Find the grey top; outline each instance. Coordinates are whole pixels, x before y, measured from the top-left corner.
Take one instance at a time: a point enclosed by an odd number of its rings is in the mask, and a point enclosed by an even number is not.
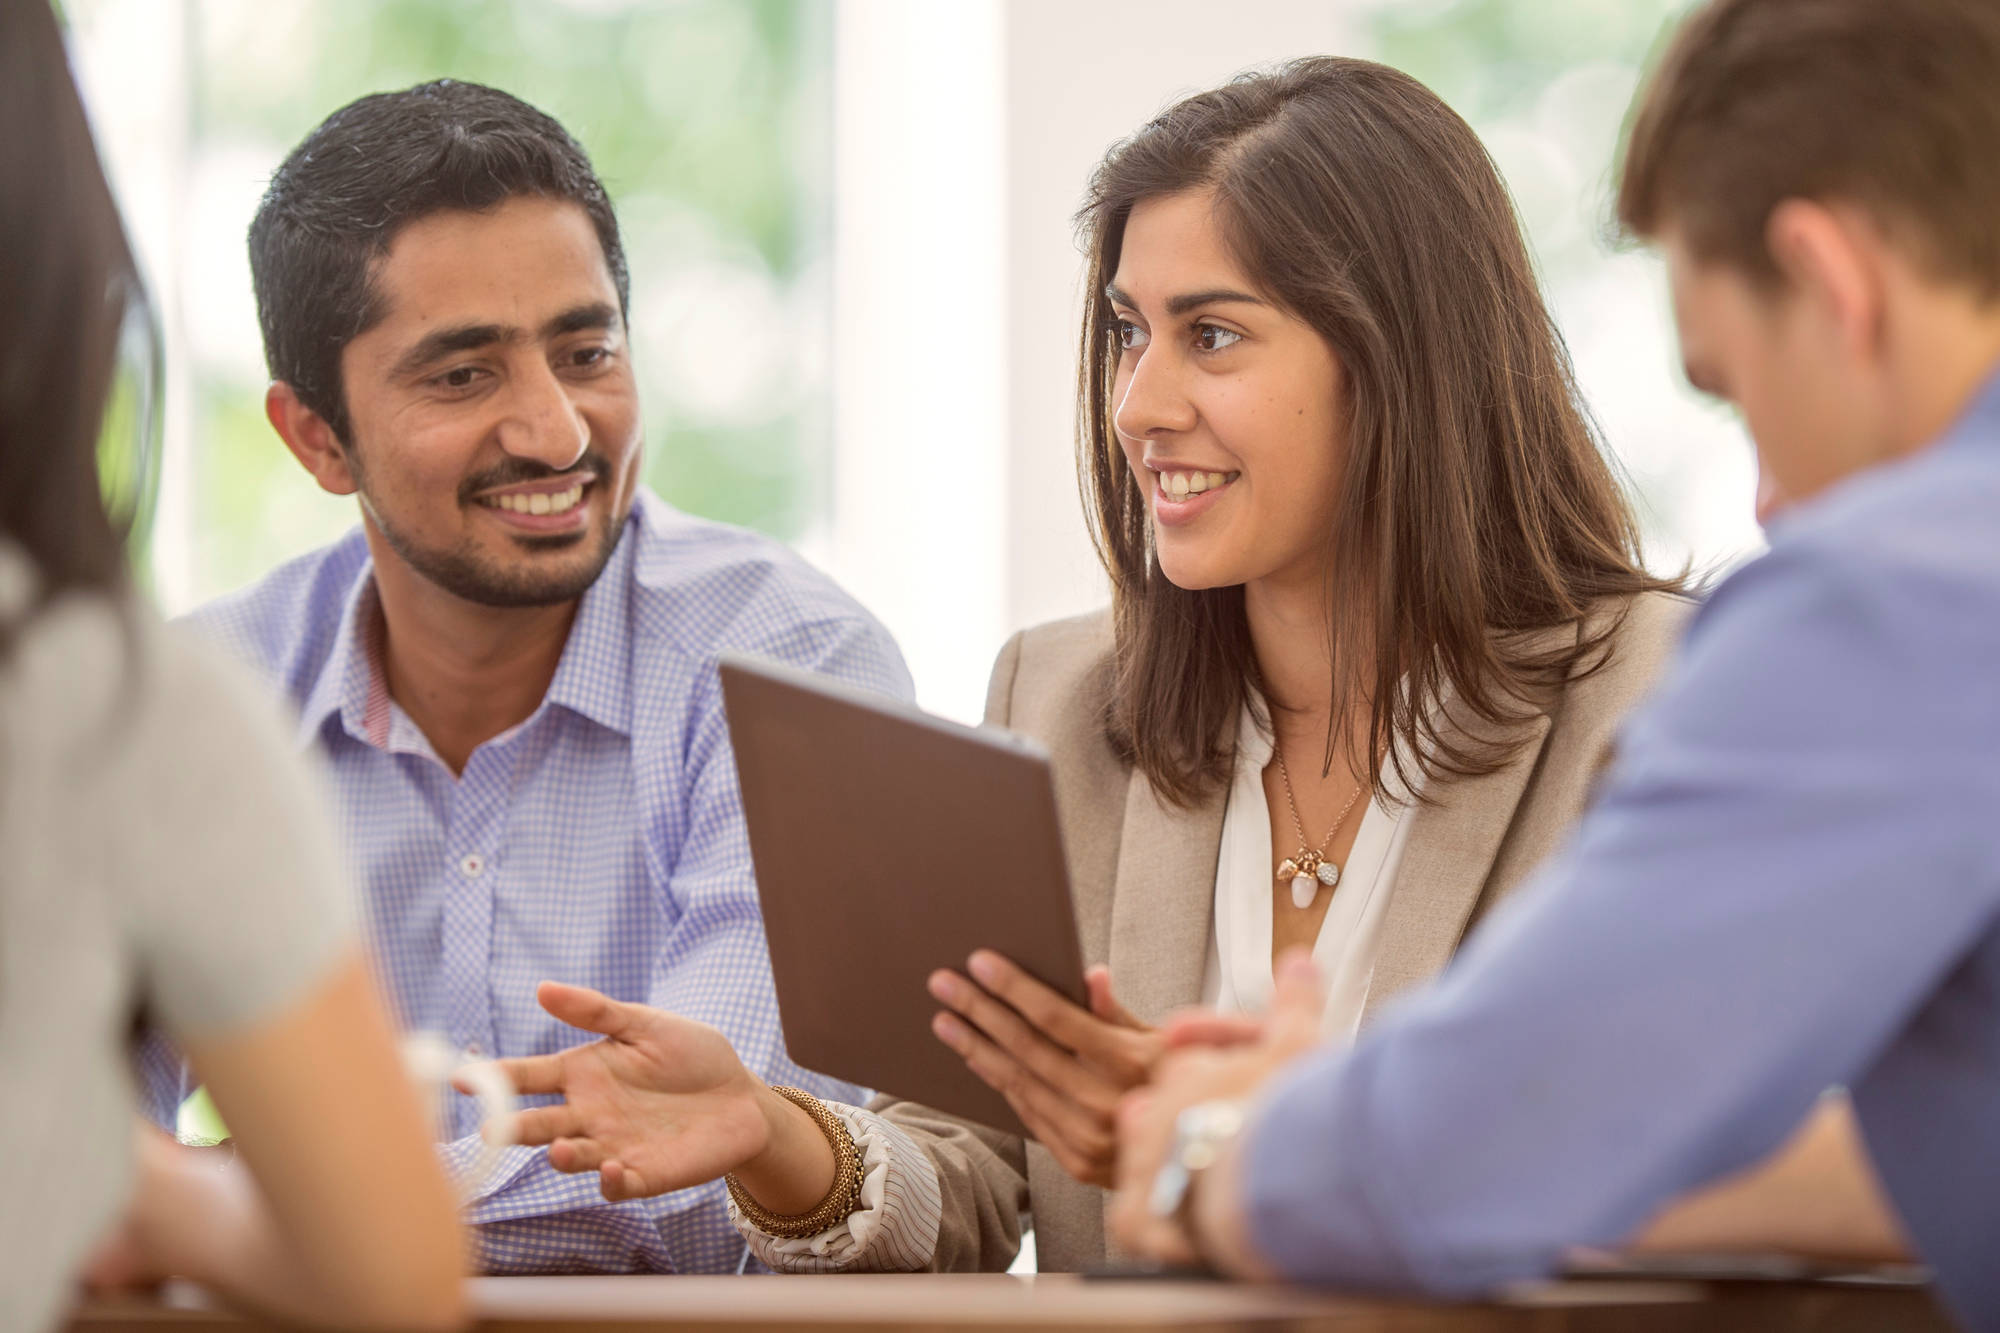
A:
[[[14,645],[0,661],[0,1065],[9,1079],[0,1123],[0,1329],[33,1331],[52,1325],[90,1248],[115,1220],[131,1183],[134,1113],[126,1041],[137,1011],[180,1039],[227,1035],[275,1016],[326,977],[354,934],[343,874],[320,796],[259,689],[184,633],[102,597],[73,595],[30,613],[34,577],[18,549],[0,544],[0,621],[18,625]]]

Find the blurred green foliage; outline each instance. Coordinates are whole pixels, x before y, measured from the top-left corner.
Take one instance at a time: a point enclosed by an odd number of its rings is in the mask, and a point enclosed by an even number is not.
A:
[[[1402,1],[1382,4],[1368,23],[1379,59],[1422,80],[1475,125],[1521,112],[1556,79],[1582,65],[1608,61],[1643,67],[1672,20],[1689,8],[1689,0],[1456,0],[1452,3]]]

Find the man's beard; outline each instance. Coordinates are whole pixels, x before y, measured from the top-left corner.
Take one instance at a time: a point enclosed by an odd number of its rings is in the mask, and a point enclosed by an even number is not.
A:
[[[613,554],[624,525],[625,515],[606,511],[598,526],[572,533],[513,536],[512,541],[526,553],[573,549],[587,553],[579,563],[553,570],[512,567],[495,562],[470,541],[449,550],[428,546],[386,519],[381,507],[375,504],[363,469],[353,468],[363,503],[387,545],[418,575],[464,601],[497,608],[524,608],[556,605],[576,599],[592,586]],[[565,474],[519,460],[464,483],[460,491],[460,504],[477,504],[471,497],[481,491]],[[606,498],[616,492],[615,475],[603,455],[592,449],[568,471],[591,471]]]

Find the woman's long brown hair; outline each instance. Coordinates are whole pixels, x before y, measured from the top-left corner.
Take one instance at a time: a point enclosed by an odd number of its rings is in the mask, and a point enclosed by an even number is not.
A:
[[[1191,190],[1213,190],[1228,244],[1253,281],[1327,340],[1344,369],[1346,453],[1335,519],[1326,535],[1333,717],[1367,700],[1367,735],[1327,735],[1326,764],[1340,743],[1386,795],[1389,770],[1413,788],[1417,778],[1490,772],[1519,747],[1508,731],[1566,681],[1602,666],[1620,617],[1602,614],[1606,600],[1680,585],[1644,570],[1636,523],[1581,403],[1565,348],[1546,310],[1508,193],[1476,134],[1432,92],[1405,74],[1362,60],[1312,57],[1182,100],[1106,155],[1079,218],[1090,261],[1080,367],[1079,474],[1094,540],[1114,587],[1115,682],[1106,725],[1112,743],[1168,800],[1188,805],[1228,780],[1238,716],[1258,678],[1240,587],[1186,591],[1166,580],[1154,552],[1145,491],[1126,464],[1112,423],[1118,350],[1104,288],[1116,272],[1127,218],[1139,202]],[[1535,631],[1575,625],[1556,647],[1530,642]],[[1441,725],[1448,696],[1460,725]]]
[[[34,563],[45,599],[71,588],[112,588],[125,580],[121,535],[107,514],[100,491],[96,451],[121,323],[138,290],[136,273],[70,72],[56,20],[45,0],[0,1],[0,534],[16,543]],[[16,628],[0,624],[0,646]]]

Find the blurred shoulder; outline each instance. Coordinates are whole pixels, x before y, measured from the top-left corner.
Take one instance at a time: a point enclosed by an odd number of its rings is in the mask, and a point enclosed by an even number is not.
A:
[[[1594,755],[1608,745],[1627,715],[1655,688],[1675,658],[1685,632],[1699,605],[1694,598],[1662,590],[1604,599],[1577,632],[1583,642],[1597,641],[1598,645],[1581,660],[1567,683],[1555,712],[1556,739],[1579,746],[1581,754]]]
[[[1019,630],[1004,646],[996,663],[989,695],[989,713],[999,706],[1011,720],[1008,724],[1022,730],[1019,719],[1045,714],[1055,705],[1073,704],[1081,697],[1095,705],[1099,716],[1108,695],[1114,638],[1110,609],[1104,609]]]
[[[1605,634],[1603,664],[1572,685],[1572,689],[1589,686],[1594,680],[1596,690],[1616,693],[1642,689],[1663,670],[1674,655],[1700,603],[1694,596],[1664,591],[1653,591],[1608,599],[1597,608],[1584,630],[1585,635]]]
[[[166,781],[189,756],[208,753],[236,756],[244,727],[270,729],[277,721],[276,705],[249,669],[190,628],[163,623],[152,609],[125,593],[72,592],[54,599],[21,625],[8,662],[8,701],[17,760],[41,767],[43,779],[87,775],[94,782],[109,772],[133,769],[157,771]],[[64,756],[89,760],[74,768]]]
[[[1004,646],[995,664],[988,692],[986,721],[1035,738],[1059,754],[1074,751],[1090,754],[1093,769],[1110,754],[1104,725],[1112,687],[1113,628],[1109,608],[1092,613],[1042,624],[1018,632]]]

